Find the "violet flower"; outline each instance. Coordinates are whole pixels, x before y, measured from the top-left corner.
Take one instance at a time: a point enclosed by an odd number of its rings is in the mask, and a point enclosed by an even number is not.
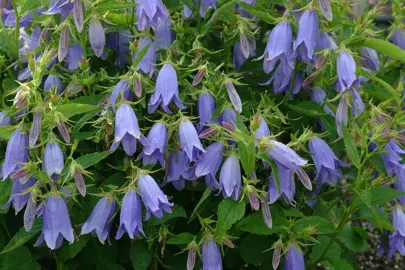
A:
[[[400,28],[396,29],[395,30],[392,37],[392,42],[397,46],[403,50],[405,50],[405,30],[403,29],[398,29]]]
[[[24,194],[25,191],[36,183],[36,179],[32,177],[30,177],[26,182],[22,183],[23,179],[19,179],[12,182],[12,187],[11,191],[10,196],[6,204],[1,207],[1,209],[7,209],[10,205],[14,208],[16,216],[21,210],[22,210],[29,200],[30,194],[29,192]]]
[[[213,96],[208,92],[206,92],[199,95],[198,101],[197,108],[198,106],[199,123],[197,126],[197,130],[199,133],[204,130],[205,125],[213,124],[214,123],[218,123],[218,119],[216,120],[212,120],[213,112],[215,111],[216,107],[215,100]]]
[[[136,0],[136,16],[138,20],[137,25],[139,31],[147,31],[152,25],[155,29],[158,25],[158,19],[164,19],[168,17],[168,13],[163,4],[161,0]]]
[[[64,165],[64,158],[63,153],[60,147],[57,142],[48,142],[45,148],[45,150],[43,160],[43,166],[44,170],[47,174],[47,175],[53,179],[57,178],[61,173],[63,169]]]
[[[295,183],[292,177],[292,170],[287,168],[283,165],[277,164],[278,171],[279,175],[279,181],[281,194],[280,192],[279,194],[273,173],[271,173],[269,187],[267,196],[266,201],[268,200],[270,204],[272,204],[277,201],[281,196],[285,203],[290,205],[294,204],[295,188]]]
[[[389,245],[389,249],[387,257],[390,259],[394,256],[395,252],[397,251],[403,256],[405,256],[405,246],[404,241],[405,243],[405,237],[401,235],[397,232],[390,232],[389,235],[389,239],[388,241]]]
[[[73,17],[75,25],[79,33],[81,33],[83,29],[84,21],[83,9],[83,5],[81,0],[74,0],[73,5]]]
[[[334,87],[337,91],[342,93],[343,92],[348,89],[352,87],[353,83],[356,81],[356,77],[355,73],[356,69],[356,64],[351,54],[347,51],[343,50],[338,54],[337,61],[337,72],[338,78],[334,85]]]
[[[205,151],[201,143],[196,130],[193,124],[187,119],[183,119],[180,123],[179,129],[179,133],[180,143],[183,150],[191,161],[196,161],[197,159],[198,154],[201,152],[205,153]]]
[[[103,53],[106,41],[104,28],[103,28],[102,24],[99,19],[100,18],[94,17],[93,17],[90,22],[89,31],[89,36],[90,44],[95,54],[99,59]]]
[[[174,187],[178,190],[184,189],[186,179],[190,179],[189,171],[190,161],[185,153],[177,149],[176,153],[170,152],[168,160],[167,169],[167,175],[164,184],[172,183]]]
[[[48,15],[61,14],[62,18],[62,21],[64,21],[67,16],[72,9],[73,8],[73,4],[71,0],[52,0],[49,8],[46,12],[43,12],[43,14]]]
[[[123,95],[126,100],[130,100],[130,94],[131,92],[129,86],[129,80],[128,80],[122,79],[124,80],[121,80],[117,83],[112,92],[110,98],[110,103],[114,106],[116,105],[117,101],[118,98],[120,94],[124,94]]]
[[[5,115],[7,115],[7,112],[5,111],[0,111],[0,126],[5,126],[10,125],[11,121],[10,117]]]
[[[142,38],[142,37],[138,39],[139,48],[138,46],[138,51],[134,53],[133,57],[135,60],[138,56],[139,52],[141,52],[150,42],[150,45],[146,53],[138,64],[137,67],[141,72],[145,74],[149,74],[149,76],[152,76],[156,71],[156,42],[152,41],[149,37]],[[177,79],[177,74],[176,76],[176,81]]]
[[[328,21],[332,21],[333,16],[331,7],[330,2],[329,0],[318,0],[319,5],[323,14],[326,18]]]
[[[315,10],[306,10],[301,16],[299,21],[297,38],[294,42],[293,46],[294,50],[294,55],[298,54],[305,62],[310,63],[313,58],[313,54],[316,47],[317,38],[319,33],[319,19],[317,14]]]
[[[120,215],[120,223],[116,238],[118,241],[122,237],[125,232],[126,231],[131,239],[134,239],[134,234],[138,238],[140,237],[140,233],[146,237],[142,227],[142,208],[140,198],[138,194],[132,189],[127,191],[122,201],[122,205]]]
[[[361,56],[365,67],[369,69],[374,71],[378,71],[380,66],[380,62],[378,54],[374,49],[369,48],[365,47],[361,47],[360,56]]]
[[[226,158],[224,163],[222,166],[220,173],[220,178],[221,190],[224,198],[232,197],[236,202],[239,198],[242,186],[241,172],[238,158],[232,154]]]
[[[212,235],[208,241],[204,240],[201,248],[202,258],[203,263],[202,270],[222,270],[222,259],[219,247],[218,246],[214,241]]]
[[[403,237],[405,237],[405,214],[403,210],[399,207],[397,207],[393,210],[392,215],[392,222],[393,226],[397,233],[401,235]]]
[[[5,155],[4,161],[2,165],[2,176],[4,180],[16,170],[22,167],[22,163],[28,162],[28,137],[26,133],[21,133],[20,129],[16,129],[11,136],[8,142]]]
[[[388,175],[389,177],[393,177],[395,174],[397,177],[397,181],[404,183],[405,183],[405,175],[404,171],[405,169],[405,165],[401,163],[403,158],[399,155],[405,154],[405,150],[401,148],[400,147],[394,139],[390,139],[388,143],[384,148],[384,149],[387,153],[381,155]]]
[[[64,87],[61,81],[58,76],[50,74],[51,75],[48,75],[44,83],[44,91],[49,91],[54,88],[56,89],[56,93],[59,94],[63,93]]]
[[[206,152],[201,155],[198,159],[196,163],[195,174],[197,178],[202,177],[200,176],[205,176],[205,181],[208,188],[211,189],[215,188],[219,189],[220,186],[216,179],[216,175],[221,165],[223,160],[224,144],[221,142],[215,142],[210,145],[206,148]]]
[[[201,18],[204,18],[206,15],[207,10],[211,7],[214,9],[216,9],[216,0],[201,0],[199,13]],[[184,5],[184,17],[187,18],[191,17],[192,13],[192,12],[188,6]],[[194,0],[196,6],[197,8],[198,2],[199,0]]]
[[[171,114],[169,107],[170,104],[173,100],[179,109],[185,109],[185,106],[181,102],[179,98],[178,85],[178,81],[176,72],[173,66],[169,64],[165,64],[160,71],[157,78],[155,90],[148,104],[148,113],[151,114],[156,110],[158,106],[162,103],[162,108],[166,113]]]
[[[158,24],[156,28],[154,33],[155,35],[155,41],[157,46],[165,48],[170,46],[173,42],[174,38],[174,32],[170,28],[172,25],[171,21],[169,17],[161,19],[158,20]]]
[[[65,61],[66,62],[65,66],[70,70],[74,70],[80,67],[79,66],[78,62],[79,63],[82,61],[83,57],[83,49],[80,44],[74,44],[68,48],[68,50]]]
[[[41,128],[42,120],[42,115],[41,111],[35,111],[33,114],[33,121],[30,129],[29,138],[29,147],[32,148],[34,147],[38,139]]]
[[[295,245],[291,245],[286,256],[285,255],[284,264],[284,270],[305,270],[305,266],[304,257],[299,247]]]
[[[159,187],[155,181],[150,175],[146,174],[140,174],[138,178],[138,186],[141,197],[147,211],[146,214],[146,220],[149,220],[151,214],[160,219],[163,218],[163,211],[168,213],[172,213],[171,207],[175,204],[169,202],[167,197]]]
[[[165,153],[167,144],[168,136],[166,127],[164,123],[156,122],[152,127],[148,134],[147,138],[148,144],[144,147],[142,152],[138,159],[143,158],[143,166],[150,164],[154,164],[158,161],[164,169],[165,165]]]
[[[311,92],[311,99],[320,105],[323,105],[324,111],[328,114],[334,117],[335,117],[335,115],[334,113],[327,104],[324,103],[326,96],[326,94],[324,90],[318,87],[315,87]]]

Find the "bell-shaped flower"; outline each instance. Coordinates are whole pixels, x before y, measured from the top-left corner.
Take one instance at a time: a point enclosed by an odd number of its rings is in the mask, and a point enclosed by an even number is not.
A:
[[[137,25],[139,31],[147,31],[152,25],[155,29],[158,25],[158,19],[164,19],[168,17],[168,13],[163,4],[161,0],[136,0],[136,16],[138,20]]]
[[[157,78],[155,90],[148,104],[148,113],[151,114],[156,110],[158,106],[162,103],[162,108],[166,113],[171,114],[169,107],[170,103],[174,101],[179,109],[185,109],[185,106],[181,102],[179,98],[178,83],[177,75],[174,67],[170,64],[165,64],[160,71]]]
[[[116,113],[115,126],[115,130],[114,141],[111,147],[111,150],[115,151],[122,142],[123,147],[125,151],[128,156],[132,156],[136,151],[136,140],[144,140],[144,138],[140,131],[137,118],[132,108],[127,104],[121,104]]]
[[[188,119],[184,119],[180,121],[179,132],[180,143],[183,150],[191,161],[196,161],[199,153],[200,153],[200,151],[204,153],[205,151],[200,141],[199,137],[195,128],[193,124]]]
[[[273,173],[271,174],[267,198],[270,204],[272,204],[277,201],[281,196],[285,203],[290,205],[295,203],[293,203],[295,193],[295,183],[292,177],[292,171],[284,166],[279,164],[277,164],[278,171],[279,175],[279,181],[281,194],[278,190],[275,179]]]
[[[167,175],[164,184],[172,183],[174,187],[178,190],[184,189],[186,179],[190,179],[189,175],[190,165],[190,160],[184,152],[177,150],[176,153],[170,152],[168,160],[167,169]]]
[[[334,88],[339,92],[343,92],[348,89],[351,88],[356,79],[357,78],[355,74],[356,68],[356,64],[352,56],[348,51],[343,50],[338,54],[337,61],[337,74],[338,78],[334,85]]]
[[[86,221],[81,228],[81,235],[92,233],[93,236],[97,236],[100,241],[103,245],[107,237],[109,242],[109,236],[114,214],[116,209],[116,201],[107,197],[104,197],[99,200]]]
[[[20,179],[13,181],[13,183],[10,196],[6,204],[1,207],[1,209],[6,209],[11,205],[14,209],[17,216],[18,212],[22,210],[29,200],[30,194],[29,192],[25,193],[26,190],[31,187],[36,183],[36,179],[32,177],[30,177],[26,182],[22,183],[24,179]]]
[[[100,22],[99,18],[95,17],[93,17],[90,22],[89,29],[89,38],[90,44],[96,56],[99,58],[102,56],[104,49],[106,41],[105,32],[101,22]]]
[[[403,183],[405,183],[405,165],[401,163],[403,158],[399,155],[405,154],[405,150],[401,148],[400,147],[394,139],[390,139],[388,143],[384,148],[385,153],[380,156],[382,157],[388,176],[392,178],[395,174],[397,177],[397,181],[399,181]]]
[[[273,140],[267,140],[270,146],[267,152],[269,156],[272,160],[285,167],[291,170],[298,175],[299,179],[308,190],[312,190],[312,184],[308,176],[302,168],[301,166],[307,164],[307,160],[302,159],[297,153],[287,146],[283,144]]]
[[[158,24],[156,28],[154,33],[155,35],[155,41],[157,46],[165,48],[170,46],[173,42],[174,38],[174,33],[170,28],[172,25],[170,18],[171,17],[167,17],[167,18],[160,19],[158,20]]]
[[[197,126],[197,130],[199,133],[203,130],[205,125],[209,124],[218,123],[218,119],[216,120],[212,120],[213,112],[215,111],[216,107],[215,100],[213,96],[208,92],[206,92],[199,95],[197,107],[198,106],[199,123]]]
[[[405,237],[405,215],[404,211],[399,207],[397,207],[393,210],[392,215],[392,222],[393,226],[397,233],[399,233],[401,236]]]
[[[222,270],[222,259],[219,247],[218,246],[215,242],[212,236],[207,240],[203,241],[203,243],[201,249],[202,259],[203,267],[202,265],[202,270]]]
[[[51,195],[47,197],[45,204],[42,209],[43,223],[42,232],[34,246],[39,246],[45,241],[48,247],[53,250],[58,248],[62,245],[64,237],[71,245],[74,241],[74,235],[68,211],[66,204],[63,198],[58,195]]]
[[[216,9],[216,0],[201,0],[199,13],[201,18],[204,18],[206,15],[207,10],[210,8]],[[185,18],[189,18],[192,16],[192,12],[190,8],[188,6],[184,5],[184,16]],[[199,0],[193,0],[195,1],[195,5],[197,6]]]
[[[320,50],[331,49],[335,50],[337,49],[337,45],[336,44],[327,33],[323,32],[318,34],[316,45],[316,49]]]
[[[3,126],[10,125],[11,121],[11,120],[9,116],[7,116],[7,112],[5,111],[1,111],[0,114],[0,126]]]
[[[397,28],[394,32],[392,38],[392,42],[397,46],[403,50],[405,50],[405,31],[404,29]]]
[[[222,166],[220,173],[220,181],[221,189],[222,193],[225,198],[232,197],[236,202],[239,198],[242,186],[241,172],[238,158],[232,154],[226,158],[224,163]]]
[[[323,185],[327,183],[331,185],[335,185],[339,180],[343,178],[342,173],[339,167],[344,166],[345,167],[349,165],[343,162],[338,159],[332,150],[325,141],[319,138],[314,138],[309,141],[309,147],[311,154],[317,170],[317,175],[315,179],[317,183],[317,191],[319,191]]]
[[[352,97],[352,109],[353,115],[357,117],[358,116],[364,111],[364,104],[362,99],[360,95],[357,90],[356,90],[352,88],[349,91]]]
[[[78,62],[79,63],[82,61],[83,57],[83,49],[80,44],[74,44],[68,48],[68,50],[65,61],[66,62],[65,66],[70,70],[74,70],[80,67],[79,66]]]
[[[11,136],[8,142],[5,155],[4,161],[2,165],[2,176],[4,180],[16,170],[22,167],[22,163],[28,162],[28,137],[26,133],[21,133],[20,129],[16,129]]]
[[[305,270],[305,267],[304,256],[302,252],[299,247],[294,244],[295,245],[291,245],[284,260],[284,270]]]
[[[221,124],[226,128],[228,127],[232,130],[234,130],[236,125],[236,112],[232,109],[227,108],[223,111]]]
[[[364,64],[364,67],[371,70],[376,71],[378,71],[380,66],[380,62],[379,57],[376,51],[373,49],[365,47],[361,47],[360,55]]]
[[[291,67],[287,62],[284,61],[280,62],[280,63],[271,77],[267,82],[263,83],[258,83],[261,85],[268,85],[272,84],[273,86],[273,91],[274,93],[279,94],[283,92],[288,92],[289,88],[289,85],[292,79],[294,70]]]
[[[304,62],[310,63],[313,58],[314,48],[315,50],[319,31],[319,19],[317,14],[315,10],[306,10],[301,16],[299,21],[297,38],[294,42],[293,46],[295,56],[298,52],[298,54]]]
[[[109,33],[108,36],[107,42],[107,46],[117,54],[116,60],[114,64],[115,65],[120,68],[124,68],[126,64],[130,58],[126,56],[129,55],[130,51],[130,43],[134,41],[133,40],[131,36],[131,34],[127,29],[126,31],[115,33]]]
[[[48,176],[54,179],[58,177],[61,173],[63,169],[64,165],[64,158],[63,153],[60,147],[57,142],[48,142],[45,148],[45,150],[43,158],[43,167]]]
[[[264,56],[264,61],[263,66],[264,70],[267,74],[271,72],[279,61],[283,62],[283,64],[288,63],[289,65],[293,65],[290,59],[292,54],[291,50],[292,40],[292,29],[290,23],[287,21],[282,21],[275,26],[270,35],[265,49]]]
[[[156,122],[152,127],[148,134],[147,138],[148,144],[144,146],[143,151],[138,159],[143,158],[143,165],[145,166],[149,164],[154,164],[159,161],[159,162],[164,169],[165,165],[165,155],[168,137],[167,130],[165,124],[161,122]]]
[[[119,95],[122,94],[126,100],[130,100],[130,94],[131,92],[129,86],[129,80],[123,79],[124,80],[120,80],[114,88],[112,93],[111,94],[110,99],[110,103],[114,106],[116,105]]]
[[[72,1],[68,0],[52,0],[50,4],[49,9],[42,14],[49,15],[61,14],[62,18],[62,22],[64,20],[72,9],[73,8],[73,4]]]
[[[389,235],[388,242],[389,246],[389,250],[387,256],[390,260],[393,257],[397,250],[402,256],[405,256],[405,237],[401,235],[397,232],[390,232]]]
[[[260,124],[257,130],[256,131],[256,139],[259,139],[270,136],[271,134],[271,132],[264,118],[260,117],[259,118]]]
[[[237,42],[234,47],[233,52],[233,64],[235,68],[235,70],[239,70],[242,67],[249,57],[252,57],[256,55],[255,50],[256,52],[256,47],[250,46],[249,49],[248,57],[246,57],[244,52],[242,51],[242,47],[240,42]]]
[[[146,236],[143,230],[142,223],[142,208],[140,198],[138,194],[132,189],[127,191],[122,201],[122,205],[120,215],[120,223],[116,238],[117,240],[121,238],[126,231],[131,239],[134,239],[134,234],[138,238],[140,237],[140,233],[146,237]]]
[[[401,181],[399,180],[394,183],[394,189],[401,191],[405,193],[405,181]],[[405,195],[399,197],[398,196],[397,201],[400,205],[405,206]]]
[[[325,98],[326,98],[326,94],[324,90],[318,87],[315,87],[311,92],[311,99],[320,105],[323,105],[324,111],[328,114],[334,117],[335,115],[334,113],[327,104],[324,104]]]
[[[162,219],[163,215],[163,211],[168,213],[172,213],[171,207],[175,204],[169,202],[167,197],[159,187],[155,181],[150,175],[146,174],[140,174],[138,177],[138,188],[144,205],[147,211],[146,216],[147,221],[152,213],[156,218]]]
[[[63,92],[64,88],[64,87],[61,81],[58,76],[51,74],[49,75],[48,75],[44,83],[44,91],[50,91],[50,90],[55,88],[57,94],[61,94]]]
[[[149,74],[149,76],[152,76],[156,71],[156,42],[152,41],[149,37],[142,37],[138,39],[139,48],[138,46],[138,51],[134,53],[133,57],[135,60],[138,56],[139,52],[141,52],[144,48],[150,44],[148,49],[146,53],[138,64],[137,67],[141,72],[145,74]],[[176,85],[177,83],[177,74],[176,76]]]
[[[211,189],[215,188],[219,189],[220,187],[216,179],[216,175],[221,165],[223,160],[224,144],[221,142],[215,142],[206,148],[206,152],[201,155],[198,159],[196,163],[195,174],[197,178],[205,175],[205,181],[208,188]]]

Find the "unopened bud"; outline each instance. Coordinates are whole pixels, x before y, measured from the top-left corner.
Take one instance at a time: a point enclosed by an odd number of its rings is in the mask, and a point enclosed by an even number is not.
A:
[[[315,67],[316,69],[320,69],[325,63],[326,59],[325,56],[321,55],[322,56],[319,56],[315,63]]]
[[[228,131],[230,132],[234,132],[235,131],[235,127],[232,125],[226,122],[222,121],[222,123],[221,123],[224,128]]]
[[[205,66],[201,68],[197,73],[193,80],[192,85],[194,87],[200,83],[205,74],[206,69]]]
[[[68,26],[64,26],[61,32],[60,37],[58,49],[58,60],[61,61],[66,57],[68,51],[69,39],[69,34],[70,34]]]
[[[230,248],[233,248],[231,249],[235,248],[235,246],[231,240],[229,238],[225,237],[223,239],[223,243]]]
[[[33,114],[33,121],[30,129],[29,140],[29,147],[32,148],[34,147],[38,139],[41,127],[42,121],[42,113],[39,111],[35,111]]]
[[[83,29],[84,20],[83,11],[82,1],[80,0],[75,0],[73,4],[73,14],[74,22],[78,31],[79,32],[81,33]]]
[[[217,129],[214,127],[210,127],[206,129],[199,134],[199,138],[206,138],[211,136],[217,133]]]
[[[258,198],[257,198],[255,193],[251,191],[249,191],[248,194],[249,203],[250,203],[252,209],[256,211],[258,211],[260,206],[260,204]]]
[[[139,98],[142,96],[142,88],[141,79],[139,77],[135,76],[133,82],[133,90],[136,96]]]
[[[235,110],[236,111],[240,113],[242,112],[242,103],[240,98],[237,92],[233,83],[231,82],[226,82],[225,84],[226,90],[227,88],[228,95],[233,106]]]
[[[80,194],[84,197],[85,197],[86,193],[86,187],[84,179],[79,168],[75,168],[74,173],[74,177],[76,185]]]
[[[34,193],[30,193],[30,195],[26,208],[24,212],[24,226],[26,231],[28,232],[30,231],[35,220],[37,205],[36,197]]]
[[[267,203],[263,202],[262,201],[261,206],[262,212],[264,221],[267,227],[271,229],[272,227],[272,217],[270,211],[269,205]]]
[[[281,246],[279,245],[277,245],[273,253],[272,262],[273,269],[277,269],[279,265],[281,256]]]
[[[14,172],[11,176],[10,175],[11,180],[15,181],[28,175],[29,171],[28,168],[26,168],[25,166],[20,169],[15,171]]]
[[[57,126],[59,133],[65,142],[66,143],[70,143],[70,137],[69,132],[65,124],[62,120],[59,120],[57,124]]]

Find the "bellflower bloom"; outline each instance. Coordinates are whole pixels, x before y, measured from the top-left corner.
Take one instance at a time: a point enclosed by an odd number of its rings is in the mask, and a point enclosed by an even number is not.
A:
[[[222,118],[222,124],[225,128],[225,125],[232,127],[233,130],[236,124],[236,114],[234,110],[232,109],[227,108],[223,111]]]
[[[320,105],[323,105],[324,111],[328,114],[334,117],[335,115],[334,113],[327,104],[324,104],[324,101],[326,97],[326,94],[324,90],[318,87],[313,88],[311,94],[311,99]]]
[[[117,234],[116,239],[119,240],[123,235],[126,231],[131,239],[134,239],[134,234],[138,238],[140,237],[140,233],[146,237],[142,227],[142,208],[140,198],[138,194],[137,194],[135,190],[131,189],[125,195],[122,201],[122,205],[120,215],[120,225]]]
[[[10,125],[11,121],[11,120],[9,116],[6,117],[7,113],[6,111],[1,111],[0,114],[0,126],[3,126]]]
[[[405,183],[405,175],[404,171],[405,169],[405,165],[401,164],[402,158],[399,154],[405,154],[405,150],[401,148],[400,147],[394,139],[390,139],[389,143],[384,147],[384,151],[388,152],[386,153],[381,155],[382,159],[383,159],[386,170],[389,177],[393,177],[395,173],[397,177],[397,181],[399,181],[403,183]]]
[[[207,10],[211,7],[214,9],[216,9],[216,0],[201,0],[200,9],[199,11],[201,18],[204,18],[206,15]],[[188,6],[184,5],[184,17],[187,18],[191,17],[192,13],[191,9]],[[198,5],[198,1],[200,0],[195,0],[196,7]]]
[[[270,204],[272,204],[277,201],[281,196],[285,203],[290,205],[295,203],[293,203],[295,192],[295,183],[292,177],[292,171],[284,166],[277,163],[278,173],[279,173],[280,187],[281,195],[278,191],[273,172],[270,177],[270,181],[268,193],[267,198]]]
[[[208,92],[205,92],[200,95],[198,99],[198,107],[199,123],[197,126],[197,131],[200,133],[204,128],[206,124],[210,124],[219,122],[216,120],[212,121],[212,115],[216,108],[215,100],[213,96]]]
[[[249,52],[248,57],[245,56],[242,50],[241,43],[239,42],[237,42],[234,47],[233,54],[233,64],[235,68],[235,70],[239,70],[242,67],[249,57],[252,57],[256,55],[255,52],[256,48],[254,47],[249,47]]]
[[[107,197],[102,197],[98,202],[92,211],[89,217],[86,221],[81,228],[81,235],[87,234],[91,232],[93,236],[97,236],[100,241],[103,245],[107,237],[109,241],[109,235],[112,223],[112,218],[115,212],[116,208],[116,201],[114,200],[108,201],[111,200]]]
[[[339,160],[336,156],[332,150],[325,141],[319,138],[314,138],[309,141],[309,148],[314,162],[317,170],[316,183],[317,181],[317,190],[319,191],[324,184],[327,183],[331,185],[335,185],[339,180],[343,178],[341,170],[340,171],[339,166],[347,166],[349,165]]]
[[[29,200],[30,194],[29,192],[24,194],[25,191],[36,183],[36,179],[32,177],[31,177],[24,183],[21,182],[23,179],[16,180],[11,183],[13,183],[10,196],[6,204],[1,207],[1,209],[7,209],[11,204],[14,209],[16,215],[22,210]]]
[[[99,19],[100,18],[94,17],[93,17],[90,22],[89,31],[89,38],[91,46],[96,56],[99,58],[102,56],[104,49],[106,41],[104,28],[103,28],[102,24]]]
[[[264,118],[260,117],[259,116],[260,125],[258,129],[256,131],[256,139],[261,139],[259,138],[267,137],[271,135],[271,132]]]
[[[359,115],[364,111],[364,104],[360,95],[357,90],[356,90],[352,88],[349,91],[352,97],[352,109],[353,115],[357,117]]]
[[[120,80],[114,88],[112,93],[111,94],[110,99],[110,103],[114,106],[116,105],[119,94],[123,94],[123,95],[126,100],[130,100],[126,98],[130,96],[130,95],[127,94],[128,91],[130,94],[129,84],[129,80]]]
[[[338,78],[334,85],[334,88],[339,92],[343,92],[348,89],[351,88],[356,79],[355,70],[356,72],[356,64],[351,54],[347,51],[343,50],[338,54],[337,61],[337,68]]]
[[[277,25],[275,26],[271,33],[267,43],[263,57],[264,57],[264,61],[263,66],[264,70],[267,74],[271,72],[274,68],[278,61],[280,61],[284,64],[288,63],[291,67],[293,64],[290,59],[291,57],[292,34],[292,30],[291,26],[288,21],[282,21]]]
[[[205,181],[208,188],[211,189],[215,188],[219,189],[220,187],[216,179],[216,175],[223,160],[224,144],[221,142],[215,142],[206,148],[206,152],[202,154],[199,158],[196,163],[195,174],[197,178],[205,175]]]
[[[138,56],[139,52],[140,52],[150,43],[148,50],[142,59],[137,66],[138,69],[145,74],[149,74],[149,76],[151,76],[155,73],[156,69],[156,42],[152,41],[149,37],[142,38],[141,36],[138,41],[139,46],[138,51],[134,54],[134,58],[135,60]],[[176,78],[177,80],[177,76],[176,74]]]
[[[45,150],[43,160],[43,164],[44,170],[48,175],[48,176],[52,178],[53,176],[56,177],[61,174],[62,171],[64,166],[64,158],[63,153],[57,142],[48,142],[45,148]]]
[[[397,207],[393,210],[392,215],[392,222],[393,226],[397,233],[398,233],[403,237],[405,237],[405,214],[403,211],[400,207]]]
[[[184,188],[185,184],[185,180],[190,178],[188,174],[189,167],[190,165],[190,161],[185,153],[181,151],[177,150],[175,155],[175,153],[174,152],[170,152],[168,160],[167,171],[167,176],[165,180],[165,184],[170,183],[170,181],[177,190],[181,190]]]
[[[305,266],[304,257],[301,251],[298,246],[292,245],[291,245],[286,256],[285,255],[284,264],[284,270],[305,270]]]
[[[394,189],[404,192],[405,192],[405,181],[396,181],[394,184]],[[405,195],[402,196],[397,198],[398,203],[402,205],[403,206],[405,206]]]
[[[116,115],[115,124],[115,130],[114,141],[111,147],[111,150],[115,151],[121,142],[127,155],[132,156],[136,151],[136,140],[144,140],[144,138],[140,131],[137,118],[132,108],[127,104],[121,104],[117,111]]]
[[[80,67],[78,63],[82,61],[83,57],[83,48],[78,44],[74,44],[68,48],[68,50],[65,61],[66,62],[65,66],[70,70],[74,70]]]
[[[21,132],[20,129],[16,129],[11,136],[8,142],[5,155],[4,161],[2,165],[2,176],[4,180],[16,170],[22,167],[22,163],[28,162],[28,138],[27,134]]]
[[[219,247],[218,246],[214,241],[212,235],[208,241],[204,241],[201,248],[202,258],[203,263],[202,270],[222,270],[222,259]]]
[[[342,126],[345,126],[346,128],[348,121],[348,101],[346,96],[344,94],[340,99],[340,101],[337,109],[336,116],[335,121],[336,119],[337,132],[339,136],[343,136]]]
[[[394,255],[397,250],[402,256],[405,256],[405,246],[404,241],[405,243],[405,237],[401,235],[397,232],[390,232],[389,235],[389,249],[387,257],[390,259],[394,256]]]
[[[164,19],[168,17],[168,13],[163,4],[161,0],[136,0],[136,16],[138,20],[137,25],[139,31],[148,30],[152,25],[155,29],[158,25],[158,19]]]
[[[405,50],[405,30],[403,29],[395,29],[395,30],[392,37],[392,41],[395,45],[399,47],[403,50]]]
[[[364,65],[367,68],[374,71],[378,71],[380,66],[380,62],[379,57],[376,51],[373,49],[365,47],[361,47],[360,56],[362,57]]]
[[[312,190],[312,184],[308,176],[305,172],[300,166],[307,164],[307,160],[302,159],[297,153],[287,146],[283,144],[273,140],[268,140],[268,142],[271,146],[267,151],[269,156],[272,160],[296,173],[303,184],[308,190]]]
[[[157,218],[161,219],[163,216],[163,210],[168,213],[172,213],[171,207],[175,204],[169,202],[167,197],[159,187],[153,178],[149,175],[145,174],[141,174],[138,178],[138,186],[141,197],[147,211],[146,216],[147,221],[150,217],[151,213]]]
[[[170,28],[172,25],[171,21],[169,17],[161,19],[158,20],[158,24],[155,30],[155,37],[156,45],[160,47],[168,47],[173,43],[174,37],[174,33]]]
[[[158,161],[164,169],[165,165],[165,153],[167,144],[168,136],[166,127],[164,123],[156,122],[152,127],[148,134],[147,138],[148,144],[144,146],[143,151],[139,158],[143,158],[143,165],[145,166],[149,164],[154,164]]]
[[[321,34],[320,32],[317,38],[316,48],[320,50],[331,49],[335,50],[337,49],[337,45],[336,44],[327,33],[323,32]]]
[[[53,88],[56,88],[56,92],[57,94],[61,94],[63,92],[64,88],[64,87],[61,81],[58,76],[50,74],[51,75],[48,75],[44,83],[44,91],[49,91]]]
[[[228,156],[225,161],[221,169],[220,174],[220,180],[221,188],[224,198],[232,197],[236,202],[239,198],[242,186],[241,173],[239,161],[236,156],[232,154],[232,155]]]
[[[64,237],[71,245],[74,241],[74,235],[68,211],[65,201],[58,195],[51,195],[47,197],[46,202],[42,209],[43,225],[42,232],[34,246],[39,246],[45,241],[48,247],[53,250],[59,248],[62,244]]]
[[[49,8],[48,11],[42,13],[48,15],[61,14],[62,16],[62,22],[66,18],[73,7],[72,1],[68,0],[51,0],[51,3]]]
[[[120,68],[124,68],[129,59],[128,58],[127,56],[130,52],[129,44],[132,42],[131,33],[127,30],[122,32],[116,33],[109,33],[107,41],[107,45],[111,50],[115,51],[118,55],[114,64]]]
[[[317,38],[319,33],[319,19],[317,14],[315,10],[306,10],[301,16],[299,21],[297,38],[294,42],[293,46],[294,50],[294,55],[298,54],[305,62],[309,63],[313,58],[313,54],[316,47]]]
[[[192,161],[196,161],[198,155],[200,151],[204,153],[205,153],[205,151],[201,143],[196,130],[193,124],[187,119],[183,119],[180,123],[179,132],[180,143],[183,150],[187,155],[191,162]]]
[[[267,82],[263,83],[259,83],[259,85],[267,85],[272,84],[273,86],[273,92],[277,94],[281,93],[285,91],[288,91],[290,82],[291,82],[293,75],[293,71],[294,71],[288,63],[284,61],[280,62],[280,63],[270,79]]]
[[[178,85],[178,81],[176,72],[173,66],[169,64],[165,64],[160,71],[157,78],[155,90],[148,104],[148,113],[151,114],[156,110],[158,106],[162,103],[162,108],[166,113],[171,114],[169,107],[170,104],[173,100],[179,109],[185,109],[185,106],[181,102],[179,98]]]

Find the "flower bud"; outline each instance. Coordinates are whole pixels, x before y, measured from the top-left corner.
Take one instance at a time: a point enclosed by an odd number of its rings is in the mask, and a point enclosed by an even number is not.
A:
[[[272,259],[272,263],[273,269],[277,269],[279,265],[281,256],[281,246],[279,245],[278,244],[274,250]]]
[[[231,240],[229,238],[225,237],[222,239],[224,244],[230,248],[233,248],[231,249],[235,248],[235,246]]]
[[[240,113],[242,112],[242,105],[241,100],[232,82],[226,82],[225,85],[227,89],[228,95],[233,106],[236,111]]]
[[[133,82],[133,90],[136,96],[139,98],[142,96],[142,88],[141,79],[139,77],[135,76]]]
[[[193,270],[195,265],[196,255],[196,250],[195,248],[191,248],[188,250],[187,265],[187,270]]]
[[[42,121],[42,113],[39,111],[35,111],[33,115],[33,121],[30,129],[29,140],[29,147],[32,148],[34,147],[36,143],[40,132]]]
[[[214,127],[209,127],[211,128],[208,128],[203,131],[199,134],[199,138],[207,138],[217,133],[218,130]]]
[[[70,143],[70,137],[69,132],[64,122],[60,119],[59,120],[57,123],[57,126],[59,133],[65,142],[66,143]]]
[[[79,168],[76,167],[74,170],[74,174],[73,174],[75,181],[77,187],[80,194],[84,197],[85,197],[86,193],[86,188],[84,179],[81,172]]]
[[[321,55],[320,55],[316,61],[315,64],[315,68],[318,69],[319,69],[325,64],[326,60],[325,56]]]
[[[257,198],[255,193],[253,191],[249,191],[248,194],[249,203],[250,203],[252,209],[256,211],[259,210],[259,206],[260,207],[258,198]]]
[[[37,207],[37,202],[35,194],[31,192],[30,195],[26,208],[24,212],[24,226],[26,231],[28,232],[30,231],[35,220],[36,209]]]
[[[70,34],[68,26],[64,26],[61,32],[60,37],[58,49],[58,60],[61,61],[65,58],[68,51],[69,39],[69,34]]]
[[[262,212],[264,221],[268,228],[272,229],[272,218],[269,206],[266,202],[262,202],[261,205]]]
[[[79,32],[81,33],[83,29],[84,19],[83,12],[83,8],[82,1],[80,0],[75,0],[73,4],[73,14],[74,22],[78,31]]]
[[[205,74],[206,68],[204,65],[202,68],[200,68],[193,80],[192,85],[194,87],[198,85],[201,81]]]

